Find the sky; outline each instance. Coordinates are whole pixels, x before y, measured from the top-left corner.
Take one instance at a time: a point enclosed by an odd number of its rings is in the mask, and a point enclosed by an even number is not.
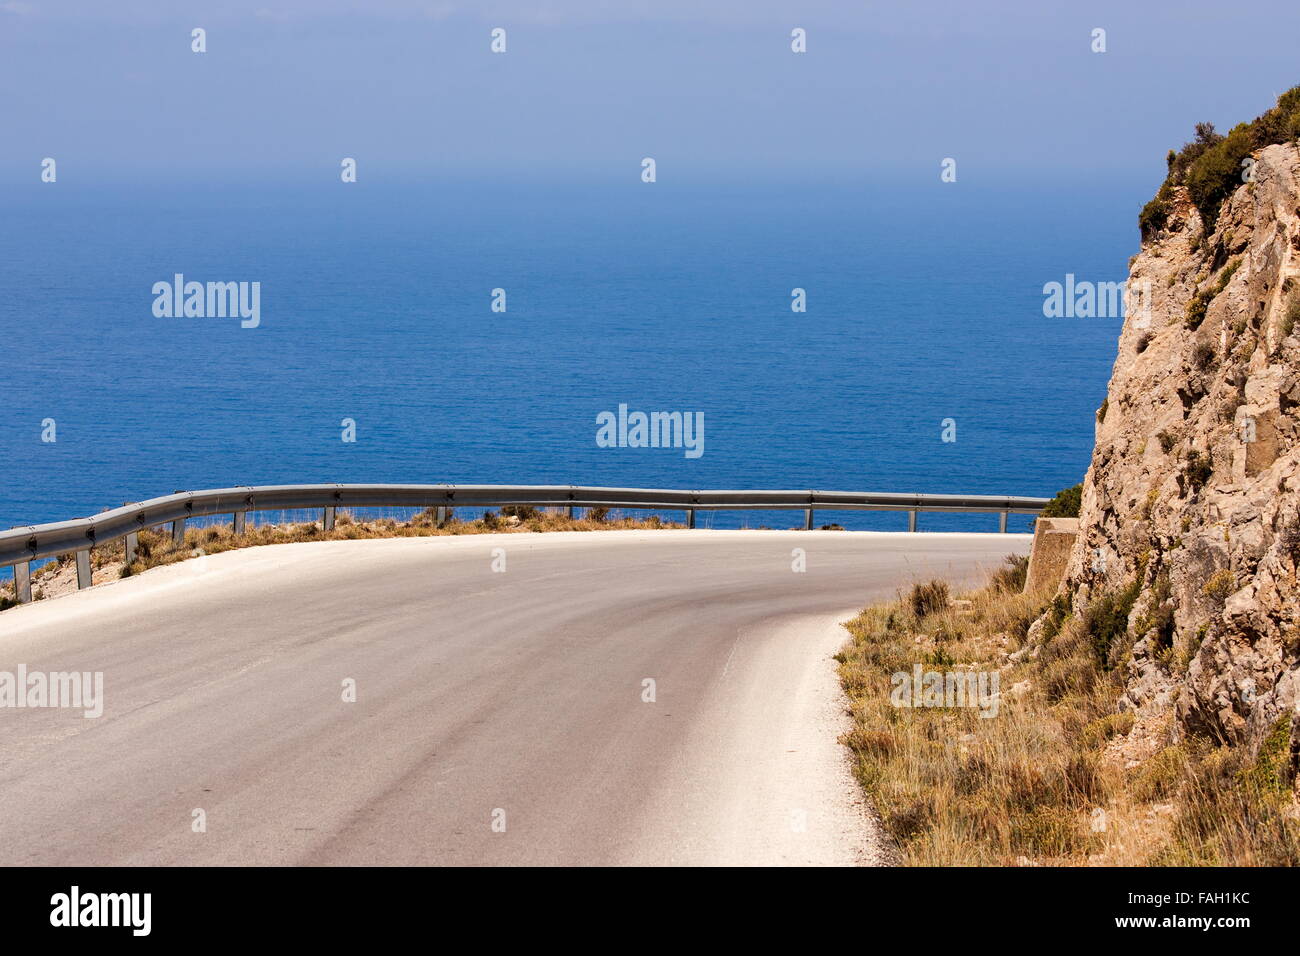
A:
[[[337,175],[341,156],[354,157],[370,181],[490,177],[600,179],[639,174],[642,157],[655,157],[661,181],[828,180],[881,184],[935,180],[943,158],[956,158],[961,177],[997,181],[1122,178],[1154,189],[1164,174],[1164,153],[1187,139],[1195,122],[1208,119],[1223,128],[1254,117],[1300,78],[1300,3],[1265,0],[1242,6],[1193,0],[1175,3],[928,0],[889,3],[753,0],[487,0],[478,3],[406,0],[0,0],[0,185],[38,183],[41,159],[57,158],[60,182],[298,179]],[[490,53],[490,30],[506,29],[507,53]],[[791,53],[790,30],[807,30],[807,53]],[[207,53],[191,52],[191,29],[207,30]],[[1106,30],[1106,53],[1091,51],[1096,28]]]

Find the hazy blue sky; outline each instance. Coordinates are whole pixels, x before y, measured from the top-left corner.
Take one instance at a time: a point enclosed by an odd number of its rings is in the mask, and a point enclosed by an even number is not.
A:
[[[419,2],[415,0],[0,0],[0,183],[35,182],[43,156],[57,158],[61,183],[156,179],[335,176],[341,156],[357,157],[363,180],[474,175],[636,177],[642,156],[656,157],[661,181],[760,176],[797,180],[828,175],[872,182],[936,179],[940,159],[956,157],[961,180],[1072,176],[1163,176],[1163,155],[1204,118],[1225,126],[1254,116],[1300,77],[1300,2],[1264,0],[1247,4],[934,0],[884,3],[756,0],[700,0]],[[792,54],[788,34],[795,25],[808,30],[808,54]],[[489,53],[489,29],[507,28],[509,53]],[[208,30],[208,53],[190,52],[190,29]],[[1108,53],[1090,52],[1092,28],[1106,29]]]

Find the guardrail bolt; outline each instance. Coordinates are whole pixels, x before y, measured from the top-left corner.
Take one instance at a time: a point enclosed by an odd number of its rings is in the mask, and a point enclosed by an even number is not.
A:
[[[90,550],[81,550],[76,552],[76,559],[77,581],[78,589],[85,589],[91,587],[92,581],[90,558]]]
[[[331,531],[335,529],[336,507],[325,507],[323,510],[323,529],[326,531]]]
[[[24,561],[14,566],[15,592],[17,603],[28,603],[32,602],[31,577],[31,567],[30,562]]]

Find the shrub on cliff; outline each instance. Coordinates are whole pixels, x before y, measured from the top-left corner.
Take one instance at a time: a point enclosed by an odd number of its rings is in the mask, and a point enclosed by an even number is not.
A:
[[[1251,126],[1243,123],[1233,128],[1228,135],[1208,149],[1188,167],[1185,183],[1191,198],[1201,215],[1206,234],[1213,231],[1219,210],[1224,200],[1242,183],[1243,161],[1257,147]]]
[[[1167,180],[1161,187],[1156,196],[1145,205],[1139,216],[1139,224],[1142,238],[1146,239],[1163,229],[1166,224],[1169,213],[1172,207],[1172,196],[1173,190],[1171,185]]]
[[[1141,590],[1141,579],[1137,578],[1124,588],[1114,592],[1104,592],[1090,602],[1083,614],[1082,623],[1083,632],[1095,654],[1097,663],[1100,667],[1108,669],[1115,666],[1127,647],[1122,640],[1128,633],[1128,619]]]
[[[1240,257],[1228,263],[1215,283],[1200,290],[1193,295],[1186,308],[1185,323],[1189,329],[1195,330],[1202,324],[1206,316],[1209,305],[1217,295],[1223,291],[1240,266]]]
[[[1164,228],[1172,201],[1172,186],[1185,186],[1203,221],[1205,234],[1213,231],[1222,202],[1243,182],[1243,161],[1255,151],[1274,144],[1293,142],[1300,136],[1300,86],[1283,93],[1273,108],[1251,122],[1238,124],[1225,136],[1218,134],[1212,123],[1197,123],[1193,140],[1167,157],[1168,174],[1158,193],[1143,209],[1139,216],[1139,224],[1144,240]]]
[[[1209,457],[1194,449],[1187,452],[1183,472],[1183,476],[1188,487],[1195,491],[1199,490],[1212,477],[1213,469],[1212,462]]]
[[[1081,505],[1082,483],[1058,492],[1044,508],[1040,516],[1047,518],[1078,518]]]

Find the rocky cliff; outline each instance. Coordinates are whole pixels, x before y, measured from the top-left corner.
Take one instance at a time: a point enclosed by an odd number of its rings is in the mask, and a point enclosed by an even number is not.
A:
[[[1125,675],[1121,710],[1171,714],[1167,735],[1202,734],[1226,743],[1255,744],[1300,702],[1300,375],[1300,150],[1292,141],[1251,150],[1221,204],[1204,216],[1188,187],[1171,181],[1160,191],[1158,216],[1144,214],[1142,247],[1131,263],[1126,315],[1107,397],[1097,414],[1095,451],[1083,486],[1080,529],[1062,584],[1078,614],[1102,605],[1127,616],[1127,629],[1099,653]]]

